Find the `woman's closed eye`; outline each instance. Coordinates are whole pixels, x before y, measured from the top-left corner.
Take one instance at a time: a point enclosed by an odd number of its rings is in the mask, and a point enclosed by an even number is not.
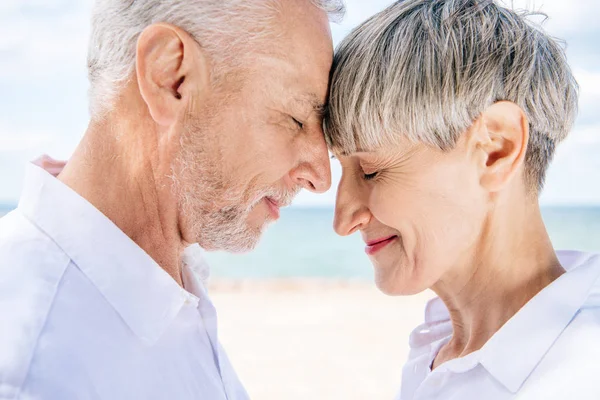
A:
[[[372,173],[368,173],[370,174],[364,173],[363,174],[363,178],[368,181],[371,180],[372,180],[376,177],[378,173],[376,172]]]

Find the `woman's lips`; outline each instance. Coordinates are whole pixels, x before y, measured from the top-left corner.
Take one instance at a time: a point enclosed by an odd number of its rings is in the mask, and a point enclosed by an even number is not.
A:
[[[365,252],[369,255],[373,255],[394,241],[399,237],[395,235],[394,236],[390,236],[386,238],[383,238],[367,242],[367,247],[366,245]]]

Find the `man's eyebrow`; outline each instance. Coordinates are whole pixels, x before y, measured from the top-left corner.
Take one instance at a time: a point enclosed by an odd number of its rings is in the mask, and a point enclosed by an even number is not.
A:
[[[325,115],[327,110],[326,104],[319,102],[313,104],[313,108],[312,108],[314,112],[318,117],[322,119]]]
[[[320,101],[316,95],[312,93],[300,96],[294,99],[294,103],[300,104],[304,107],[309,107],[320,119],[324,116],[326,112],[326,105]]]

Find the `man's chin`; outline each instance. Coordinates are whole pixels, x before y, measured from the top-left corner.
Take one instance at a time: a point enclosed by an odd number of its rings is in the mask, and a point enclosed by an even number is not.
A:
[[[228,244],[224,246],[220,250],[236,254],[245,254],[255,250],[259,243],[260,237],[253,241],[248,240],[242,241],[237,242],[233,240]]]
[[[242,254],[250,252],[254,250],[258,245],[262,239],[264,233],[271,224],[275,222],[273,219],[268,218],[263,220],[261,226],[248,226],[245,234],[239,236],[238,240],[231,240],[232,247],[226,250],[227,251],[238,254]],[[233,245],[237,242],[238,246]]]
[[[252,246],[240,247],[228,249],[223,250],[229,253],[241,255],[250,253],[255,250],[258,244],[258,243]]]
[[[259,241],[242,243],[238,243],[234,239],[228,243],[217,243],[202,241],[204,242],[198,242],[201,247],[206,251],[211,252],[221,251],[236,254],[245,254],[250,252],[254,250],[257,246]]]
[[[252,207],[245,213],[241,213],[234,219],[225,218],[221,215],[217,214],[217,218],[210,218],[208,223],[202,224],[202,229],[197,236],[199,238],[198,242],[206,251],[222,251],[239,254],[247,253],[253,250],[257,247],[264,232],[271,223],[275,222],[271,215],[267,214],[259,207]]]
[[[244,254],[252,251],[257,247],[259,243],[266,225],[266,223],[260,228],[254,228],[248,227],[243,232],[239,232],[235,234],[231,234],[216,240],[203,240],[200,244],[206,251],[223,251],[236,254]]]

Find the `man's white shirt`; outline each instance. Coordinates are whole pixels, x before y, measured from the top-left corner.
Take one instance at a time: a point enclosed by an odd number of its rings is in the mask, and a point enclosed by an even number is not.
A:
[[[0,219],[0,399],[87,400],[177,399],[244,400],[248,397],[218,341],[216,311],[207,295],[204,280],[208,272],[199,255],[198,246],[186,249],[183,276],[184,290],[146,253],[91,204],[39,167],[29,165],[23,194],[17,209]]]
[[[443,363],[432,371],[430,367],[440,348],[452,338],[452,327],[448,310],[440,299],[436,298],[428,303],[425,313],[425,323],[416,328],[411,335],[409,359],[403,370],[402,385],[398,400],[561,400],[565,399],[592,400],[600,399],[600,383],[598,363],[600,363],[600,255],[574,252],[558,252],[559,260],[567,272],[535,296],[497,332],[481,349],[466,356]]]

